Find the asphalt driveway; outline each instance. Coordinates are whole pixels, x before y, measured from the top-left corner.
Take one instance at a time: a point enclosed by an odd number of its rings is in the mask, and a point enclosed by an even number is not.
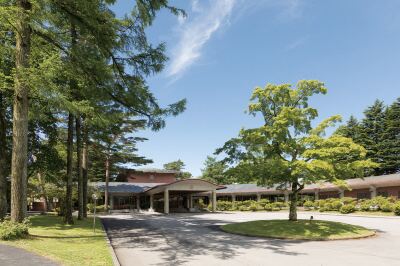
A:
[[[312,266],[331,265],[396,266],[400,266],[400,219],[340,216],[320,214],[314,214],[314,219],[337,221],[364,226],[379,231],[378,235],[371,238],[356,240],[328,241],[292,241],[240,236],[226,233],[219,230],[219,226],[226,223],[265,219],[287,219],[287,213],[260,213],[239,213],[174,214],[167,215],[147,214],[124,214],[104,216],[102,219],[105,226],[118,259],[123,266],[130,265],[230,265],[303,265]],[[301,213],[298,218],[309,218],[309,213]]]
[[[58,265],[58,264],[48,259],[38,255],[34,254],[23,249],[18,248],[6,245],[0,244],[0,265],[3,266],[54,266]]]

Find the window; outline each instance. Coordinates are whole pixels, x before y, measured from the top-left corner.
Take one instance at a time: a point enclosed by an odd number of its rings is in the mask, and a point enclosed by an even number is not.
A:
[[[380,191],[376,194],[379,196],[388,197],[388,192],[386,191]]]
[[[357,199],[369,199],[370,197],[370,192],[358,192],[357,195]]]

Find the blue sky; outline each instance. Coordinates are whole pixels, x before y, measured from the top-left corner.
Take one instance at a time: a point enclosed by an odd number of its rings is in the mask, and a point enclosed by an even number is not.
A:
[[[139,145],[139,153],[155,160],[152,167],[161,167],[164,163],[179,159],[186,163],[186,169],[196,176],[200,175],[204,160],[227,140],[236,136],[241,127],[254,127],[260,125],[261,121],[245,113],[252,90],[257,86],[263,86],[267,83],[295,83],[302,79],[317,79],[326,83],[329,94],[312,98],[311,104],[318,109],[321,119],[340,113],[345,120],[352,114],[362,118],[362,111],[377,98],[391,104],[400,94],[399,84],[400,78],[400,0],[375,1],[371,0],[333,0],[327,1],[303,0],[177,0],[170,3],[186,10],[188,17],[179,19],[163,10],[147,33],[153,43],[166,42],[169,60],[163,72],[148,79],[149,84],[162,105],[168,104],[183,98],[188,100],[187,111],[176,118],[167,118],[167,127],[158,132],[145,131],[139,133],[150,140]],[[115,12],[120,15],[129,10],[130,1],[120,0],[115,7]]]

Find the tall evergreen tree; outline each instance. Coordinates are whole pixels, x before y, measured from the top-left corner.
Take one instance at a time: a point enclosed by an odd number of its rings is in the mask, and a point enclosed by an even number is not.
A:
[[[382,159],[381,167],[386,174],[396,173],[400,172],[400,98],[399,98],[388,107],[384,125],[385,126],[383,136],[382,145],[381,150],[382,148],[383,161]]]
[[[361,123],[360,139],[357,142],[367,149],[367,157],[381,166],[376,167],[371,174],[376,175],[381,175],[385,173],[385,170],[382,168],[383,158],[382,144],[384,139],[385,124],[386,108],[382,101],[376,100],[373,105],[367,108],[364,113],[365,116]]]

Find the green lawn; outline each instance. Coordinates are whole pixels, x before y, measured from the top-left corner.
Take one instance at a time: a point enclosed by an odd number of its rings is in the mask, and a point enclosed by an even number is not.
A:
[[[59,262],[65,265],[113,265],[111,255],[105,239],[105,233],[100,223],[99,218],[96,222],[96,233],[93,233],[92,223],[93,219],[89,219],[82,221],[75,221],[75,224],[71,226],[62,224],[62,217],[47,215],[39,215],[31,217],[32,226],[29,230],[30,235],[28,238],[14,241],[0,241],[2,243],[20,247],[34,252]]]
[[[360,226],[328,221],[313,220],[311,223],[309,220],[298,220],[297,222],[293,222],[286,220],[258,220],[260,221],[255,221],[239,223],[229,224],[221,226],[221,229],[230,233],[252,236],[292,239],[313,240],[330,240],[345,239],[365,237],[374,235],[375,232]]]

